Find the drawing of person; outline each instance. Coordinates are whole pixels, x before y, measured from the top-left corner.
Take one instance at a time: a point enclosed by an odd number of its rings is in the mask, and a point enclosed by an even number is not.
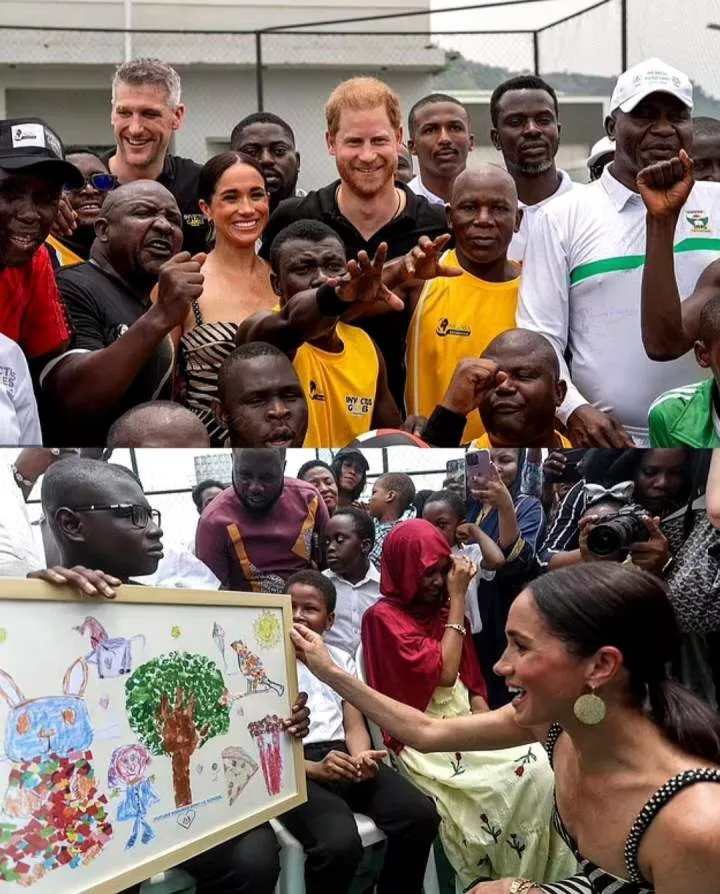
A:
[[[117,747],[112,755],[108,772],[108,784],[114,788],[125,788],[124,799],[118,807],[117,821],[133,821],[133,828],[124,849],[129,849],[135,847],[139,834],[142,844],[147,844],[155,838],[155,833],[146,818],[151,806],[159,802],[159,798],[146,774],[151,761],[151,756],[147,749],[139,744]]]

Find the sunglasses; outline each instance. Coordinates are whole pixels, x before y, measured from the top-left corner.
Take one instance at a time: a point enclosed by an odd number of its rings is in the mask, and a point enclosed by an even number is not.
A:
[[[152,520],[157,527],[161,527],[161,513],[157,510],[152,509],[146,506],[138,504],[121,504],[97,505],[97,504],[85,506],[75,507],[75,512],[86,512],[109,511],[115,513],[117,516],[130,518],[134,526],[140,529],[146,529]]]
[[[96,173],[84,178],[84,183],[82,187],[76,187],[66,184],[63,188],[65,192],[78,192],[90,185],[95,189],[99,191],[110,191],[117,187],[118,183],[117,179],[113,174]]]

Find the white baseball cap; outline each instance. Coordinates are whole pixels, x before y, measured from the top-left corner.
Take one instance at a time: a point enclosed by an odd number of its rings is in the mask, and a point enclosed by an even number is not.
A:
[[[590,168],[603,156],[607,154],[615,154],[615,142],[605,135],[593,145],[586,163],[588,168]]]
[[[629,113],[645,98],[655,92],[667,93],[676,97],[691,110],[693,109],[693,86],[687,75],[657,58],[651,58],[629,69],[619,76],[612,95],[610,105],[611,112],[619,109],[625,113]]]

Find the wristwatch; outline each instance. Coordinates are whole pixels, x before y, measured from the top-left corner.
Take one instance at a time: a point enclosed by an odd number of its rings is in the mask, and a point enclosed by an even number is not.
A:
[[[521,878],[514,878],[512,881],[508,890],[508,894],[527,894],[532,891],[535,886],[533,881]]]

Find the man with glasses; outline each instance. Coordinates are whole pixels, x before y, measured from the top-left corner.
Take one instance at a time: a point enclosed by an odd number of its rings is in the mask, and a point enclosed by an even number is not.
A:
[[[43,480],[41,495],[43,508],[61,552],[62,566],[31,573],[28,577],[39,578],[57,585],[71,583],[86,596],[111,599],[120,584],[154,573],[163,554],[160,514],[152,509],[137,478],[125,467],[77,457],[68,457],[50,467]],[[266,823],[238,837],[193,858],[181,866],[195,879],[198,894],[273,894],[280,872],[277,841],[270,825]],[[299,739],[308,733],[309,713],[305,706],[307,696],[302,692],[292,707],[292,715],[283,723],[287,732]]]
[[[117,186],[117,179],[111,174],[102,158],[89,148],[71,146],[66,149],[66,159],[78,168],[85,181],[80,187],[67,183],[63,189],[64,196],[75,216],[76,227],[71,236],[56,236],[52,234],[47,238],[47,243],[51,250],[51,257],[58,267],[73,266],[89,259],[90,249],[95,237],[94,224],[100,215],[105,198],[109,192]]]
[[[56,134],[39,118],[0,120],[0,332],[18,344],[31,362],[31,370],[36,371],[65,347],[69,339],[69,332],[59,298],[49,254],[44,244],[57,211],[63,183],[79,189],[84,180],[78,169],[65,160],[62,143]]]
[[[64,444],[67,437],[86,446],[105,446],[110,425],[132,407],[150,401],[171,398],[174,351],[168,334],[184,320],[193,302],[202,293],[202,258],[191,259],[188,253],[178,254],[182,241],[182,216],[173,195],[161,184],[145,180],[122,185],[109,194],[95,223],[96,239],[91,248],[89,261],[57,272],[58,285],[74,331],[70,350],[44,367],[39,382],[52,402],[52,412],[46,407],[44,424],[47,443]],[[151,304],[150,293],[158,285],[157,301]]]

